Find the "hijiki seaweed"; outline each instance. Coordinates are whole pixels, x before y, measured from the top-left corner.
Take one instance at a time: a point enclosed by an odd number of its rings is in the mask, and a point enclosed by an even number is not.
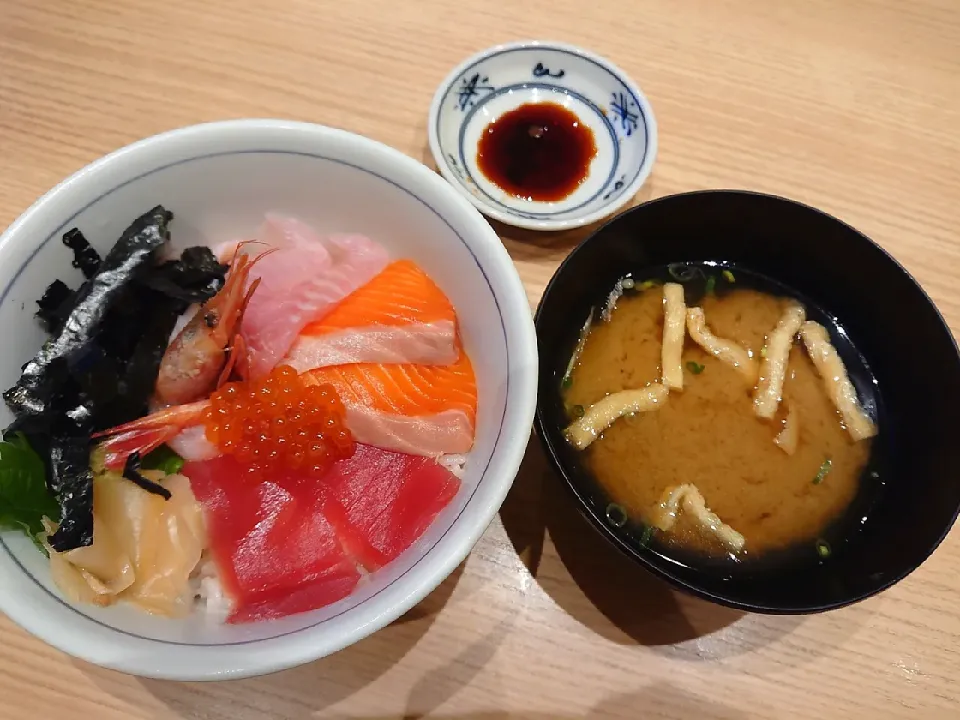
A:
[[[223,285],[226,269],[206,246],[185,249],[178,259],[164,261],[161,257],[169,242],[172,213],[159,205],[133,221],[103,260],[77,227],[64,234],[62,243],[74,252],[73,264],[86,278],[76,291],[58,279],[49,285],[38,302],[37,318],[51,336],[34,358],[24,366],[19,381],[2,395],[16,419],[3,434],[22,433],[39,456],[48,458],[47,487],[61,508],[61,525],[49,541],[52,548],[60,552],[93,543],[93,479],[90,467],[91,433],[144,416],[154,388],[161,359],[179,316],[193,303],[202,302],[214,296]]]

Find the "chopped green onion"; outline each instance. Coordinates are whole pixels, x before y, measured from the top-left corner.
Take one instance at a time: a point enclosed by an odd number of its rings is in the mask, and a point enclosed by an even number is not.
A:
[[[735,283],[736,281],[734,274],[728,269],[724,269],[722,272],[723,277],[730,283]]]
[[[815,547],[818,554],[820,558],[825,559],[829,558],[831,556],[832,552],[830,545],[824,540],[817,540]]]
[[[585,410],[583,406],[578,404],[572,407],[572,412],[574,416],[579,419],[583,417],[585,413]]]
[[[821,484],[830,470],[832,465],[832,460],[828,457],[821,465],[816,476],[813,481],[813,485],[817,485]]]
[[[645,547],[649,545],[654,536],[656,532],[656,528],[649,526],[645,526],[639,541],[641,546]]]
[[[714,291],[716,283],[716,279],[713,275],[707,278],[705,289],[705,294],[712,294]]]
[[[622,288],[627,289],[632,289],[635,285],[635,281],[631,278],[627,277],[627,278],[622,279],[621,284]]]
[[[661,284],[658,280],[647,280],[640,283],[638,287],[640,291],[646,291],[651,289]]]
[[[697,363],[693,361],[689,361],[685,364],[689,371],[695,375],[701,374],[704,370],[705,366]]]
[[[572,386],[573,382],[572,381],[572,377],[568,376],[564,377],[561,384],[563,389],[568,389]]]
[[[150,452],[142,459],[141,468],[149,470],[159,470],[169,475],[179,473],[182,469],[185,463],[184,459],[166,445],[161,446]]]
[[[609,522],[614,526],[618,528],[622,527],[626,524],[628,519],[627,514],[623,507],[615,503],[610,503],[606,509],[606,516]]]

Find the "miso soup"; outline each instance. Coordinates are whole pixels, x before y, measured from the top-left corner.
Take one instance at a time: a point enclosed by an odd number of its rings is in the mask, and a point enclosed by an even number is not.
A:
[[[830,322],[829,316],[800,302],[804,318],[803,333],[785,331],[781,357],[786,359],[782,383],[765,418],[759,415],[758,387],[777,373],[767,354],[775,328],[798,303],[788,292],[742,270],[686,265],[672,276],[627,278],[623,295],[619,286],[605,308],[598,307],[563,383],[563,399],[572,427],[599,407],[596,403],[626,390],[656,389],[656,402],[649,406],[635,405],[584,440],[583,464],[628,519],[657,529],[654,540],[662,551],[679,550],[713,557],[756,558],[806,542],[811,553],[826,529],[844,513],[858,493],[876,429],[877,398],[865,395],[866,366],[847,352],[841,371],[859,380],[860,390],[845,385],[861,415],[841,414],[837,398],[842,393],[834,366],[816,367],[810,346],[816,327],[806,321]],[[708,332],[742,354],[740,364],[696,342],[686,321],[678,356],[683,388],[667,387],[664,365],[665,282],[684,287],[685,321],[691,308],[700,308]],[[698,515],[675,489],[693,485],[705,510]],[[849,425],[859,420],[867,429],[858,440]],[[733,541],[719,531],[718,522],[734,535]],[[829,554],[829,546],[821,542],[820,557]]]

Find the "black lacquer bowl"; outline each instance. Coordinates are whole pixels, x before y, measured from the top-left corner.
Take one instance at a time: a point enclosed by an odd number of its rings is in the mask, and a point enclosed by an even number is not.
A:
[[[955,521],[960,505],[960,358],[952,334],[931,300],[902,266],[864,235],[816,209],[777,197],[734,191],[705,191],[666,197],[623,212],[573,250],[547,286],[536,315],[540,360],[540,380],[536,427],[552,465],[573,493],[583,513],[598,530],[636,562],[675,585],[709,600],[746,610],[770,613],[811,613],[835,608],[866,598],[904,579],[935,550]],[[827,561],[727,567],[721,571],[694,563],[675,563],[628,528],[616,528],[606,516],[609,499],[580,464],[580,455],[565,442],[561,431],[566,423],[559,386],[580,329],[592,308],[626,272],[643,278],[645,269],[677,262],[725,261],[771,278],[835,316],[870,367],[882,400],[883,413],[873,452],[883,456],[883,484],[870,495],[869,508],[851,508],[857,517],[847,518],[842,537]]]

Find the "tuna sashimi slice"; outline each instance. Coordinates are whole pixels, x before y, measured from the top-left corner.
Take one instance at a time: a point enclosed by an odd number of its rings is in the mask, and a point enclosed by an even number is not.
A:
[[[382,273],[350,295],[321,320],[311,323],[304,328],[285,361],[301,372],[331,365],[355,363],[394,363],[451,364],[458,358],[456,315],[451,302],[422,269],[410,260],[400,260],[390,264]]]
[[[345,548],[370,572],[387,564],[408,548],[423,534],[439,513],[456,496],[461,482],[448,470],[432,460],[422,457],[388,451],[360,444],[352,458],[336,462],[321,481],[324,497],[323,511],[336,528]]]
[[[361,577],[355,564],[346,554],[332,526],[321,512],[321,501],[315,485],[279,480],[275,482],[255,482],[247,479],[241,466],[228,455],[207,461],[187,463],[181,472],[189,478],[194,494],[203,506],[211,555],[218,568],[221,583],[233,602],[233,610],[227,621],[234,623],[280,617],[322,607],[350,595]]]
[[[472,447],[477,406],[477,389],[472,365],[466,353],[461,351],[455,364],[442,366],[407,364],[358,364],[321,368],[307,373],[315,382],[332,384],[347,409],[347,424],[357,441],[381,448],[428,456],[467,452]]]
[[[288,353],[302,329],[311,322],[320,319],[347,296],[371,280],[386,267],[388,259],[386,250],[370,239],[359,235],[334,235],[321,242],[312,242],[303,239],[303,233],[284,234],[285,242],[257,262],[250,274],[250,282],[261,281],[244,313],[240,329],[248,351],[246,371],[248,377],[258,378],[267,373]],[[269,218],[267,225],[281,221],[275,218]]]

